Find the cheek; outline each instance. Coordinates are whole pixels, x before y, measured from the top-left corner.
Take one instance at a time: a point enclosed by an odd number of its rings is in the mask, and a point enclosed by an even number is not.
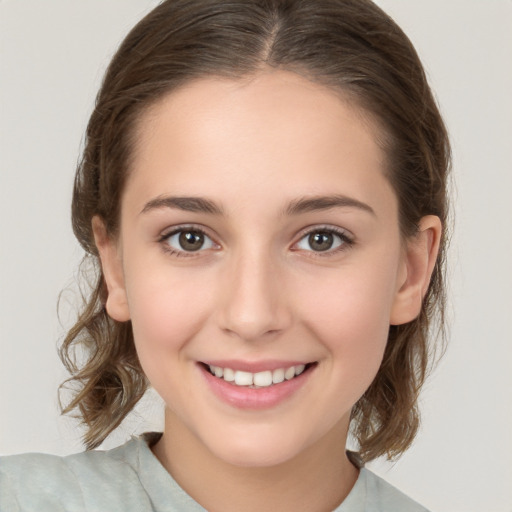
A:
[[[305,325],[314,338],[323,345],[325,356],[323,370],[330,385],[326,387],[325,397],[319,400],[324,409],[334,411],[331,416],[326,415],[324,420],[333,422],[338,419],[339,411],[347,413],[367,390],[379,370],[387,343],[389,328],[389,307],[391,294],[386,283],[381,282],[379,288],[368,274],[359,275],[354,271],[339,279],[334,279],[317,288],[304,305],[303,319]]]
[[[153,272],[149,270],[136,275],[132,273],[127,286],[127,294],[136,345],[140,355],[146,350],[157,351],[179,350],[199,331],[210,309],[212,300],[210,290],[213,288],[206,283],[199,287],[197,279],[187,278],[186,272]]]
[[[335,356],[335,361],[350,361],[350,372],[376,373],[381,361],[388,337],[390,313],[394,297],[395,283],[393,272],[385,271],[374,266],[373,270],[364,266],[351,268],[347,266],[329,278],[302,282],[303,291],[296,293],[306,299],[301,304],[302,310],[301,315],[307,328],[321,341],[329,352]],[[311,291],[304,294],[305,288]]]

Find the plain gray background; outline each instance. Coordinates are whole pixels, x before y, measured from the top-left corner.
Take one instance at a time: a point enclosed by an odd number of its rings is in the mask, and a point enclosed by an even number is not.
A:
[[[454,207],[456,222],[450,255],[451,267],[450,311],[451,337],[448,352],[422,394],[424,425],[413,448],[395,465],[378,461],[370,467],[435,512],[511,512],[512,506],[512,301],[512,0],[379,0],[379,4],[391,14],[411,38],[423,60],[451,133],[454,151]],[[80,450],[79,432],[73,420],[59,418],[55,389],[65,376],[55,349],[71,319],[73,294],[66,293],[59,324],[56,306],[58,295],[63,288],[74,290],[74,277],[81,252],[72,236],[69,217],[72,179],[85,126],[104,69],[116,47],[129,28],[157,2],[148,0],[0,0],[0,295],[0,454],[39,451],[63,454]],[[127,421],[106,446],[116,445],[134,432],[156,428],[161,421],[160,404],[149,401],[138,409],[138,416]]]

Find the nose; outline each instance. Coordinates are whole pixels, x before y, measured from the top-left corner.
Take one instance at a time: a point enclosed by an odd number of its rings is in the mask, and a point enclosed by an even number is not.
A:
[[[231,333],[246,341],[252,341],[265,338],[272,334],[276,334],[285,330],[291,322],[291,314],[283,281],[283,273],[278,264],[262,251],[254,250],[240,255],[232,260],[226,272],[227,277],[222,288],[219,314],[220,326],[223,330]]]

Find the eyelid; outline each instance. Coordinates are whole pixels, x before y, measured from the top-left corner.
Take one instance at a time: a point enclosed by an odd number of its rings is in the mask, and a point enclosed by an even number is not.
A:
[[[314,225],[303,229],[297,236],[295,241],[292,245],[291,249],[295,251],[303,250],[309,253],[315,257],[321,257],[332,256],[332,255],[350,248],[355,244],[355,238],[353,234],[346,229],[330,225]],[[330,233],[339,237],[342,243],[337,247],[324,251],[305,250],[296,247],[305,237],[318,232]]]
[[[213,245],[215,250],[219,249],[221,246],[209,232],[209,230],[197,224],[190,223],[173,226],[165,229],[159,236],[157,240],[159,244],[161,244],[164,251],[176,256],[180,256],[191,257],[196,256],[208,250],[212,249],[211,247],[205,249],[201,248],[196,251],[187,251],[174,248],[166,242],[172,236],[182,232],[191,231],[200,233],[210,240]]]
[[[161,231],[159,236],[159,240],[164,240],[175,233],[188,230],[192,231],[196,231],[204,234],[210,237],[209,230],[201,225],[193,223],[186,223],[170,226]]]
[[[353,246],[355,242],[354,235],[349,231],[343,228],[337,226],[320,224],[309,226],[300,231],[291,247],[291,251],[302,251],[310,253],[314,257],[322,257],[329,256],[348,249]],[[165,251],[177,256],[196,256],[212,248],[202,249],[195,251],[187,251],[175,249],[165,242],[172,236],[183,231],[195,231],[201,233],[211,241],[216,251],[222,247],[209,232],[209,230],[202,226],[197,224],[190,223],[188,224],[182,224],[166,228],[159,236],[157,241],[160,243]],[[313,233],[319,232],[324,232],[333,234],[339,237],[342,243],[337,247],[324,251],[305,250],[297,248],[297,244],[305,238]]]

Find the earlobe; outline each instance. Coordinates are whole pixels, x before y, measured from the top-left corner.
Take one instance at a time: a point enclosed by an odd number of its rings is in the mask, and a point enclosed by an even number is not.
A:
[[[111,318],[117,321],[122,322],[128,321],[130,317],[126,293],[122,266],[122,262],[117,244],[108,234],[103,221],[98,215],[92,218],[92,227],[96,246],[98,250],[101,262],[102,269],[108,292],[107,299],[105,305],[107,312]]]
[[[400,325],[414,320],[420,313],[424,297],[427,291],[438,253],[442,231],[442,226],[439,217],[432,215],[427,215],[420,220],[418,233],[407,241],[407,245],[404,264],[404,276],[399,283],[392,309],[390,319],[390,325]]]

